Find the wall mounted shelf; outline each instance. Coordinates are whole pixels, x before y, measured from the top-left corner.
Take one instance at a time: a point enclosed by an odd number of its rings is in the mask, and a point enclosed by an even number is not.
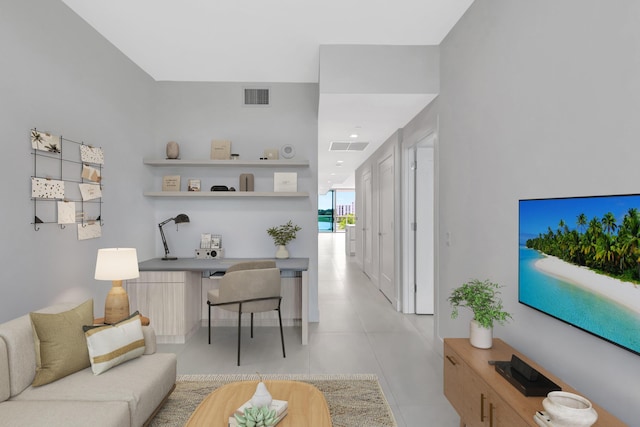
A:
[[[278,167],[309,167],[309,161],[271,160],[242,161],[238,160],[208,160],[154,159],[144,159],[143,163],[150,166],[169,167],[206,167],[210,166],[215,167],[267,167],[271,168]]]
[[[223,191],[210,192],[206,191],[199,192],[179,191],[162,191],[158,192],[144,192],[144,196],[149,197],[175,197],[198,198],[258,198],[262,197],[285,198],[301,198],[310,196],[307,192],[257,192]]]
[[[178,159],[164,159],[144,158],[143,163],[148,166],[155,167],[185,168],[192,167],[202,167],[215,169],[220,168],[247,168],[266,169],[270,168],[276,170],[284,168],[294,169],[295,168],[309,168],[309,160],[258,160],[252,161],[230,160],[212,160],[206,159],[200,160]],[[142,194],[146,197],[165,198],[224,198],[228,199],[235,198],[305,198],[309,197],[309,192],[297,192],[229,191],[147,191]]]

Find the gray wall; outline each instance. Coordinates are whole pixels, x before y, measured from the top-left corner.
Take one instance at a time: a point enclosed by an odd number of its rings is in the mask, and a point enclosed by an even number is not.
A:
[[[0,178],[2,185],[0,268],[0,322],[59,300],[78,300],[94,297],[96,314],[102,314],[104,297],[112,284],[93,280],[97,248],[135,246],[141,257],[153,255],[155,233],[153,212],[149,203],[140,196],[144,175],[140,160],[152,142],[151,125],[151,93],[155,82],[59,1],[32,0],[24,1],[2,1],[0,8],[0,127],[4,152]],[[31,154],[29,132],[32,127],[104,148],[105,156],[104,177],[103,238],[78,241],[76,228],[68,226],[64,231],[54,224],[42,225],[37,232],[32,225],[34,210],[30,195],[30,178],[33,174],[33,158]]]
[[[439,85],[439,46],[345,45],[320,45],[320,89],[322,93],[404,93],[408,94],[419,93],[438,93]]]
[[[640,3],[633,0],[606,2],[595,0],[538,1],[476,0],[441,45],[441,93],[439,97],[439,265],[438,331],[439,337],[466,336],[470,313],[455,322],[449,318],[450,309],[445,300],[452,288],[471,278],[488,278],[506,286],[503,293],[506,307],[514,316],[515,320],[495,333],[631,425],[638,425],[640,357],[517,303],[518,263],[518,199],[637,193],[640,174],[638,164],[640,125],[640,63],[637,56],[640,49]],[[451,246],[444,245],[446,232],[451,232]]]
[[[167,141],[174,140],[180,144],[180,156],[184,159],[209,159],[212,139],[231,140],[232,153],[240,153],[240,161],[257,160],[262,157],[266,148],[278,148],[288,143],[295,147],[295,160],[308,160],[311,167],[294,169],[216,168],[146,168],[153,181],[151,190],[160,191],[162,175],[181,174],[183,191],[189,178],[201,179],[202,191],[208,191],[213,184],[220,184],[239,189],[239,174],[254,173],[256,191],[273,191],[273,172],[298,172],[298,190],[309,192],[309,198],[178,199],[153,199],[156,223],[182,212],[189,215],[191,224],[180,225],[178,232],[172,223],[164,227],[172,254],[181,257],[192,257],[200,242],[200,234],[206,232],[221,234],[225,257],[274,257],[276,248],[265,230],[272,226],[283,224],[290,220],[302,227],[295,240],[287,245],[291,257],[310,257],[309,283],[310,301],[310,321],[318,321],[317,286],[317,143],[318,84],[290,83],[243,84],[239,83],[195,83],[163,82],[158,84],[154,97],[154,147],[145,157],[163,158]],[[267,107],[242,107],[244,86],[270,88],[271,105]],[[163,254],[160,236],[156,240],[156,254]]]
[[[317,320],[317,230],[316,221],[318,88],[316,84],[268,84],[272,91],[272,106],[268,108],[241,107],[243,85],[206,83],[157,83],[60,2],[32,1],[3,3],[0,18],[0,45],[2,53],[0,121],[5,141],[6,159],[0,175],[6,184],[0,218],[6,226],[2,232],[0,322],[58,300],[79,300],[94,296],[96,314],[102,314],[102,305],[110,284],[93,280],[96,251],[100,247],[135,246],[142,261],[163,254],[157,223],[184,211],[191,216],[191,225],[164,227],[174,255],[192,256],[203,232],[221,233],[227,256],[272,256],[276,249],[265,229],[292,219],[304,228],[289,246],[292,256],[310,257],[310,320]],[[176,140],[181,144],[181,158],[209,158],[210,142],[213,138],[233,140],[233,150],[246,160],[260,157],[264,148],[278,148],[288,143],[296,147],[297,159],[308,159],[311,167],[298,170],[300,190],[311,193],[307,199],[272,199],[218,200],[152,199],[141,196],[144,190],[160,190],[162,175],[174,172],[142,165],[143,157],[163,158],[167,141]],[[103,238],[78,242],[75,227],[63,229],[48,223],[35,232],[32,225],[33,203],[30,199],[30,177],[33,173],[33,157],[30,149],[29,132],[32,127],[104,148]],[[200,177],[205,188],[218,183],[237,187],[239,171],[230,169],[213,172],[209,169],[191,169],[178,172],[184,179]],[[273,186],[273,169],[256,172],[256,188],[271,192]]]

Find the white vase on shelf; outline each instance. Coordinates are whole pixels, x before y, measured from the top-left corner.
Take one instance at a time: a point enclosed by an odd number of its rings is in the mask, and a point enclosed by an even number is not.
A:
[[[166,150],[166,155],[167,159],[178,159],[179,157],[179,145],[176,141],[171,141],[167,143]]]
[[[275,256],[278,259],[285,259],[289,258],[289,253],[285,245],[279,245]]]

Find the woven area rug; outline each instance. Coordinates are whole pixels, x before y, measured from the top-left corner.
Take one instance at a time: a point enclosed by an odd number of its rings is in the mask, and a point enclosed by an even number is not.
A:
[[[334,427],[351,427],[356,426],[379,427],[393,427],[397,426],[390,408],[379,383],[376,375],[365,374],[347,375],[315,375],[276,374],[272,375],[261,375],[264,380],[290,380],[306,382],[313,385],[323,393],[328,405]],[[178,376],[175,389],[163,407],[151,422],[150,426],[155,427],[183,426],[201,401],[210,393],[218,387],[231,382],[247,380],[258,380],[258,375],[248,375],[234,374],[232,375],[188,375]]]

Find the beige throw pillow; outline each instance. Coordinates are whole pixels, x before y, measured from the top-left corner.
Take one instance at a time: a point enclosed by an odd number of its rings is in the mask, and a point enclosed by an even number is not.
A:
[[[32,386],[39,386],[44,385],[90,366],[89,355],[82,325],[93,324],[93,300],[88,300],[75,308],[65,312],[55,314],[43,313],[29,313],[33,327],[37,361],[36,374]]]
[[[144,336],[142,331],[141,318],[137,310],[133,315],[113,325],[95,326],[85,326],[84,329],[93,373],[97,375],[127,361],[141,356],[145,350],[145,345]]]

